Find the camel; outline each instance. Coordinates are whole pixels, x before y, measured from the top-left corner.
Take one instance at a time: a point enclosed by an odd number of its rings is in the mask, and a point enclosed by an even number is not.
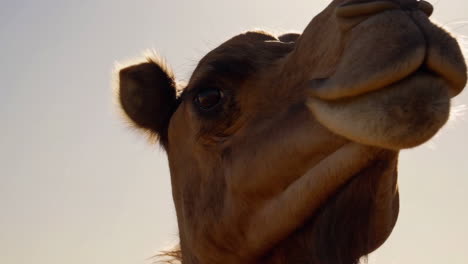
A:
[[[260,264],[306,263],[315,264],[353,264],[381,246],[389,236],[397,220],[399,205],[397,181],[397,164],[399,151],[421,145],[435,135],[448,119],[451,99],[462,91],[467,81],[467,68],[458,43],[450,34],[429,21],[433,8],[428,2],[412,0],[335,0],[314,18],[301,34],[289,33],[277,36],[263,31],[249,31],[233,37],[210,52],[200,60],[186,85],[179,84],[167,63],[153,55],[141,62],[119,69],[118,99],[125,113],[135,126],[158,138],[160,144],[167,153],[180,239],[180,249],[167,253],[184,264]]]

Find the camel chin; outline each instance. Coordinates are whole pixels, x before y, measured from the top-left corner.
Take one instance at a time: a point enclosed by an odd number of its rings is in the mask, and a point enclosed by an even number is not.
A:
[[[388,87],[355,97],[336,100],[325,100],[314,97],[309,98],[307,104],[309,108],[320,122],[331,131],[352,141],[367,145],[396,150],[415,147],[425,142],[435,135],[448,119],[450,110],[450,96],[447,82],[442,79],[431,74],[420,71]]]

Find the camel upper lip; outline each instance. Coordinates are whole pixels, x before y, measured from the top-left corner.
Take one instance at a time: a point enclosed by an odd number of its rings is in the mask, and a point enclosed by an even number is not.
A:
[[[385,88],[423,71],[428,72],[446,82],[450,97],[456,97],[464,88],[467,81],[467,70],[464,58],[456,39],[440,28],[431,23],[423,12],[414,12],[409,15],[399,10],[392,11],[371,16],[353,29],[351,41],[345,49],[340,62],[332,75],[326,78],[312,79],[308,84],[308,92],[310,96],[324,100],[335,100],[354,97]],[[390,31],[393,35],[385,39],[398,42],[390,44],[381,38],[369,38],[368,30],[373,30],[375,35],[380,30]],[[377,28],[373,29],[370,24],[377,24]]]
[[[421,65],[413,70],[413,69],[407,74],[401,77],[392,79],[392,81],[384,84],[375,83],[375,85],[367,87],[361,90],[344,90],[337,92],[333,92],[339,89],[339,87],[331,87],[327,85],[328,79],[317,79],[311,80],[308,84],[310,88],[308,91],[311,96],[324,100],[337,100],[359,96],[388,87],[392,86],[406,79],[422,73],[429,74],[437,78],[444,80],[447,85],[447,89],[449,90],[449,95],[453,97],[460,93],[464,87],[463,83],[467,82],[463,72],[450,71],[445,68],[437,67],[435,69],[426,64],[421,64]]]

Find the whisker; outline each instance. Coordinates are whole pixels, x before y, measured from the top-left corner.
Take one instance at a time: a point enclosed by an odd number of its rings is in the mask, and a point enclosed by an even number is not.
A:
[[[466,117],[465,115],[468,110],[468,106],[464,104],[460,104],[462,105],[455,106],[451,108],[450,116],[449,118],[449,122],[455,122],[460,120],[461,121],[466,121]]]

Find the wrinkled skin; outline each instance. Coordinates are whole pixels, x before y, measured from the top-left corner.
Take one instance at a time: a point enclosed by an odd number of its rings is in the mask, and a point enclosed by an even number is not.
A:
[[[120,70],[119,97],[123,110],[137,126],[158,136],[168,155],[180,236],[180,249],[183,263],[301,263],[342,264],[353,263],[380,246],[390,235],[398,215],[397,163],[399,150],[418,146],[431,138],[447,122],[451,98],[460,93],[466,84],[466,67],[458,43],[448,33],[431,23],[428,18],[433,10],[429,3],[412,0],[372,1],[336,0],[312,20],[302,34],[287,34],[277,37],[264,32],[248,32],[234,37],[207,54],[199,63],[187,85],[180,88],[166,64],[155,58]]]

